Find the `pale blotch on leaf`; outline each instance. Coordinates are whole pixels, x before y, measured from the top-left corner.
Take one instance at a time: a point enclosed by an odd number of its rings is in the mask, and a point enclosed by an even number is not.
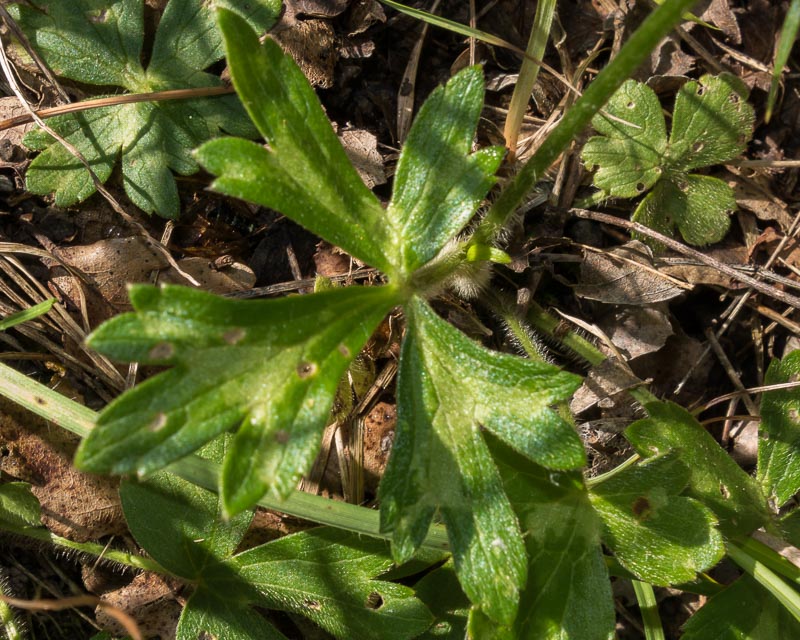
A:
[[[314,376],[318,371],[318,367],[316,363],[310,362],[301,362],[297,367],[297,372],[298,376],[302,379],[306,379]]]
[[[148,353],[148,359],[153,360],[163,360],[171,358],[175,353],[175,348],[173,344],[169,342],[160,342],[153,346]]]
[[[304,600],[303,605],[309,609],[311,609],[317,611],[322,609],[321,605],[318,601],[312,600]]]
[[[275,432],[274,437],[275,441],[279,444],[284,445],[288,443],[290,438],[290,435],[288,431],[282,429]]]
[[[720,493],[723,498],[728,499],[730,498],[730,491],[727,487],[726,485],[721,483],[719,487]]]
[[[163,412],[158,412],[154,417],[148,425],[147,427],[149,431],[153,432],[157,432],[163,429],[168,423],[168,418],[167,414]]]
[[[241,341],[246,335],[246,330],[242,328],[237,327],[229,330],[224,333],[222,337],[225,342],[230,345],[234,345]]]
[[[351,357],[351,353],[349,348],[345,345],[341,343],[338,347],[338,349],[339,353],[346,358],[350,358]]]

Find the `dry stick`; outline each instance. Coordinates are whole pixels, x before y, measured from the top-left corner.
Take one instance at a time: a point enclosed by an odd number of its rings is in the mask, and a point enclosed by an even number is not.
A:
[[[143,102],[149,102],[196,98],[216,96],[234,93],[234,88],[230,86],[217,86],[188,89],[180,89],[112,96],[72,103],[34,111],[30,113],[17,116],[0,121],[0,131],[32,122],[37,117],[43,120],[51,117],[104,107]]]
[[[730,266],[672,239],[641,224],[598,212],[582,209],[569,209],[570,212],[578,217],[617,226],[653,239],[675,251],[691,257],[750,287],[755,290],[792,307],[800,309],[800,298],[782,291],[738,271]]]
[[[731,325],[738,314],[748,302],[754,289],[749,289],[734,303],[721,327],[715,333],[718,338],[722,336]],[[764,269],[769,269],[776,260],[788,242],[789,239],[795,235],[800,227],[800,212],[795,217],[789,229],[783,238],[779,241],[778,245],[772,253],[764,265]],[[683,387],[696,368],[710,352],[710,346],[706,345],[705,349],[694,363],[689,369],[683,378],[676,387],[673,393],[676,395],[680,393]]]
[[[121,609],[95,596],[88,595],[68,597],[55,600],[51,599],[31,600],[13,598],[0,594],[0,600],[14,607],[32,611],[57,611],[79,607],[99,607],[116,620],[134,640],[144,640],[144,636],[142,635],[136,622],[130,615]]]

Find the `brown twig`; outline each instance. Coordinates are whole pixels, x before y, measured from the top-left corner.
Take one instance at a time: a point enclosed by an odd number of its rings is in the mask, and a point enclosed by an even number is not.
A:
[[[94,109],[104,107],[143,102],[150,102],[183,99],[190,99],[222,95],[234,93],[234,88],[230,86],[217,86],[189,89],[181,89],[103,97],[39,110],[10,118],[0,121],[0,131],[29,123],[34,121],[34,116],[43,120],[54,116]]]
[[[129,614],[115,606],[94,596],[86,595],[56,599],[26,600],[8,597],[0,593],[0,600],[16,608],[34,611],[55,611],[86,606],[99,607],[116,620],[134,640],[144,640],[136,622]]]
[[[616,226],[653,239],[675,251],[689,256],[707,265],[761,293],[790,306],[800,309],[800,298],[787,293],[738,271],[726,264],[708,256],[652,229],[641,224],[594,211],[582,209],[570,209],[570,212],[578,217]]]

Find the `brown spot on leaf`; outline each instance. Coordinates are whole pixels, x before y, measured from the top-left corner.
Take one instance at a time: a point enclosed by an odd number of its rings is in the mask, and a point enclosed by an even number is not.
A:
[[[318,368],[317,364],[312,362],[301,362],[297,367],[297,374],[301,379],[305,379],[316,375]]]
[[[230,345],[234,345],[241,341],[246,335],[246,331],[242,328],[237,327],[229,330],[224,333],[222,337],[225,342]]]
[[[651,512],[652,508],[648,499],[643,496],[639,496],[633,503],[631,508],[634,516],[639,520],[647,519]]]
[[[175,348],[173,344],[168,342],[161,342],[153,346],[148,353],[148,360],[163,360],[171,358],[175,352]]]

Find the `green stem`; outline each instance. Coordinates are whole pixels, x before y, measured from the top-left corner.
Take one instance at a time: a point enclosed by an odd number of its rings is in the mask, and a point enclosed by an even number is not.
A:
[[[658,611],[657,601],[654,593],[652,585],[636,580],[631,580],[642,616],[646,640],[665,640],[665,636]]]
[[[632,35],[616,56],[587,88],[583,95],[565,114],[534,155],[508,184],[494,203],[476,232],[475,242],[488,245],[497,236],[524,198],[534,187],[544,173],[569,146],[576,136],[580,134],[621,85],[647,57],[659,41],[667,35],[672,28],[682,20],[682,14],[694,4],[695,0],[668,0],[651,14]]]
[[[598,366],[606,360],[607,356],[590,342],[575,332],[565,327],[562,321],[555,318],[533,301],[530,305],[527,320],[533,328],[546,334],[557,341],[593,366]],[[632,397],[643,405],[658,401],[658,399],[644,387],[635,387],[627,391]]]
[[[67,549],[91,555],[101,559],[140,570],[152,571],[164,575],[173,575],[157,562],[149,558],[109,548],[101,544],[90,542],[76,542],[54,534],[44,527],[10,528],[4,529],[15,535],[19,535],[27,538],[42,541],[63,549]]]
[[[775,597],[796,619],[800,622],[800,594],[784,581],[771,569],[748,551],[730,542],[727,549],[729,557]]]
[[[800,586],[800,569],[790,561],[762,542],[752,537],[748,537],[738,543],[741,549],[753,558],[776,573],[781,575],[796,585]]]
[[[0,363],[0,394],[16,402],[32,412],[81,437],[86,437],[93,427],[97,414],[89,408],[75,402],[18,372],[4,363]],[[356,532],[374,537],[389,539],[391,535],[380,531],[378,511],[295,491],[286,501],[264,498],[258,502],[260,506],[282,512],[299,518]],[[192,483],[215,492],[218,488],[219,467],[215,464],[196,456],[189,456],[168,466],[168,471]],[[423,543],[426,547],[440,551],[450,549],[445,528],[441,525],[433,525]]]

